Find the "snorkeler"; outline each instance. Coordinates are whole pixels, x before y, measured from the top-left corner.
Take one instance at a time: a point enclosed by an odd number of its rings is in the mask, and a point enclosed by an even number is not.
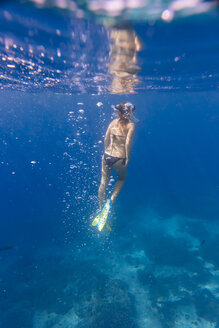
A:
[[[100,212],[91,225],[97,225],[100,232],[101,231],[106,222],[107,217],[111,207],[121,190],[124,184],[126,177],[127,166],[128,166],[130,159],[131,146],[135,125],[134,127],[134,123],[139,121],[134,117],[133,113],[136,107],[131,103],[127,101],[125,101],[116,106],[112,106],[117,112],[119,117],[111,122],[107,129],[104,141],[105,143],[105,150],[104,154],[102,158],[102,174],[101,181],[98,192],[100,208]],[[112,169],[114,169],[118,176],[118,180],[115,185],[113,192],[110,198],[106,202],[104,206],[103,205],[104,202],[106,189],[109,182]]]

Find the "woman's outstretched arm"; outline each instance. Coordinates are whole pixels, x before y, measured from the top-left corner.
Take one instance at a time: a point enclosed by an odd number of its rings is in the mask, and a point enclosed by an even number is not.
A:
[[[110,139],[110,133],[111,127],[113,122],[112,121],[109,125],[105,135],[104,141],[105,149],[107,149],[109,145]]]
[[[133,136],[135,127],[133,123],[130,123],[130,126],[127,134],[125,147],[126,155],[126,159],[125,166],[128,166],[130,159],[131,148]]]

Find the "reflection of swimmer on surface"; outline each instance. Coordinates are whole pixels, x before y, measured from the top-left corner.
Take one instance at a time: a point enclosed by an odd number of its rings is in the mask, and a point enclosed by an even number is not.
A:
[[[110,33],[110,37],[113,42],[110,49],[110,54],[109,73],[113,75],[113,79],[112,83],[110,87],[110,92],[115,93],[135,93],[134,87],[138,83],[138,79],[137,75],[141,68],[137,64],[137,52],[141,50],[142,46],[141,42],[136,33],[132,28],[128,27],[122,28],[113,28]]]
[[[126,101],[114,107],[117,111],[119,118],[115,119],[110,123],[106,132],[105,139],[105,150],[104,154],[102,158],[102,173],[101,182],[98,194],[99,198],[100,208],[102,208],[105,196],[106,189],[109,182],[112,169],[114,169],[118,176],[118,180],[115,185],[113,192],[109,201],[110,205],[114,202],[121,190],[125,181],[126,177],[126,171],[130,160],[130,156],[132,139],[134,131],[134,123],[139,121],[134,117],[133,112],[135,110],[135,106],[129,102]]]

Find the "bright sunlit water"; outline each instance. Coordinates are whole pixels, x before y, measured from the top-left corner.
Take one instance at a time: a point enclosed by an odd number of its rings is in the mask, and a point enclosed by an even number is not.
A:
[[[0,6],[0,259],[0,328],[219,328],[219,130],[218,91],[219,67],[218,10],[215,2],[207,1],[180,1],[152,2],[136,1],[138,8],[134,10],[132,1],[122,2],[92,1],[82,3],[65,0],[53,2],[45,1],[4,1]],[[105,229],[100,233],[90,224],[98,208],[98,191],[101,175],[101,159],[104,149],[104,136],[108,125],[116,116],[111,107],[127,99],[136,105],[136,115],[140,121],[136,126],[126,182],[109,217],[111,232]],[[113,173],[108,190],[109,195],[116,179]]]

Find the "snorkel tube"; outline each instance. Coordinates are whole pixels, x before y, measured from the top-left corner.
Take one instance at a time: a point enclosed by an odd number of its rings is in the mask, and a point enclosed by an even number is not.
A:
[[[135,117],[132,111],[130,118],[129,119],[129,120],[135,123],[139,123],[141,121]]]

